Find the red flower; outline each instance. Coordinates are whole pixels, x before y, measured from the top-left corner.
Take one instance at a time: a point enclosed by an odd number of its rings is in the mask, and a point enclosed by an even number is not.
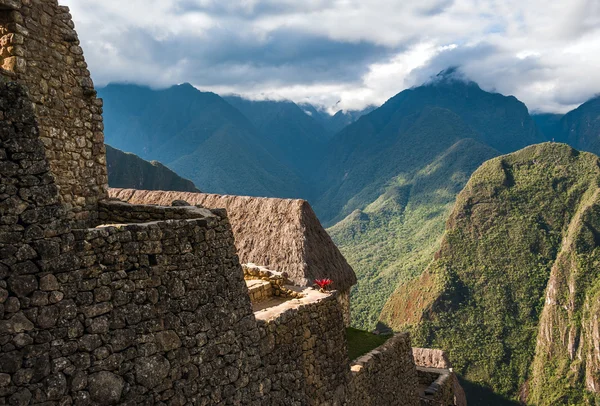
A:
[[[313,282],[317,285],[318,285],[321,290],[325,290],[328,289],[333,282],[331,279],[327,278],[323,279],[318,279]]]

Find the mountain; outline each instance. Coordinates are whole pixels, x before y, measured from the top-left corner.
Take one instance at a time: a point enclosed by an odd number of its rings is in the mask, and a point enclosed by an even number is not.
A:
[[[547,113],[543,113],[541,114],[533,114],[532,118],[540,132],[544,135],[547,140],[553,140],[557,141],[564,142],[563,138],[560,134],[560,122],[564,115],[559,114]]]
[[[564,115],[554,114],[538,114],[532,116],[541,132],[543,132],[547,139],[554,139],[559,142],[563,142],[568,144],[577,149],[600,154],[600,96],[584,103],[576,109],[571,111]]]
[[[331,226],[328,230],[357,273],[358,283],[353,292],[353,323],[362,328],[372,329],[378,321],[385,304],[398,284],[421,274],[439,247],[445,223],[456,197],[474,171],[486,160],[543,140],[523,103],[514,98],[486,92],[474,83],[456,78],[452,73],[444,73],[428,84],[400,93],[385,104],[344,129],[331,140],[324,170],[326,188],[314,205],[322,221]]]
[[[341,110],[332,116],[330,116],[326,123],[326,127],[331,133],[335,134],[342,130],[342,129],[358,120],[361,117],[371,112],[378,107],[370,106],[362,110]]]
[[[181,177],[157,161],[148,162],[131,153],[125,153],[106,144],[106,154],[109,186],[116,188],[128,188],[144,190],[157,190],[191,192],[200,192],[191,181]]]
[[[277,159],[260,133],[247,117],[219,96],[213,93],[199,91],[187,83],[162,90],[158,90],[132,85],[111,85],[99,90],[99,94],[104,100],[105,141],[118,149],[134,153],[147,160],[158,160],[179,174],[202,186],[204,191],[214,193],[265,196],[292,197],[304,197],[308,188],[306,181],[284,163]]]
[[[351,302],[353,323],[364,328],[372,328],[377,322],[384,306],[399,282],[418,277],[428,265],[439,246],[446,219],[453,206],[456,196],[464,186],[473,172],[485,161],[499,155],[499,152],[471,138],[459,140],[413,174],[402,174],[393,179],[377,199],[362,210],[358,209],[328,230],[344,255],[354,268],[358,278]]]
[[[376,106],[369,106],[361,110],[341,110],[331,116],[325,109],[319,108],[307,103],[298,104],[305,112],[307,114],[319,122],[326,130],[332,136],[357,120],[364,115],[369,113],[377,108]]]
[[[560,120],[558,129],[559,133],[560,141],[567,143],[575,148],[595,153],[600,155],[600,96],[588,101],[576,109],[568,113]]]
[[[313,205],[324,222],[330,225],[340,221],[356,209],[364,207],[374,201],[383,193],[388,182],[401,173],[414,172],[427,165],[440,154],[459,140],[465,138],[472,138],[502,153],[507,153],[544,140],[543,136],[537,129],[525,105],[513,97],[484,91],[475,83],[456,79],[453,75],[443,75],[426,85],[404,91],[392,98],[381,107],[364,116],[338,133],[330,142],[328,155],[323,166],[322,195]]]
[[[267,145],[270,152],[277,158],[295,171],[300,175],[314,176],[316,172],[312,170],[322,159],[326,142],[329,137],[327,131],[318,120],[309,115],[297,105],[290,101],[252,101],[235,96],[227,96],[223,98],[248,118],[261,135],[262,145]]]
[[[456,371],[469,381],[488,387],[501,395],[535,405],[597,404],[600,398],[588,391],[598,392],[600,371],[600,337],[597,317],[600,301],[600,159],[592,154],[579,152],[564,144],[545,143],[488,161],[475,172],[459,196],[448,220],[441,247],[425,272],[418,278],[400,285],[384,308],[381,319],[394,327],[412,330],[415,345],[442,348],[448,352]],[[480,404],[493,404],[490,400],[474,398]]]

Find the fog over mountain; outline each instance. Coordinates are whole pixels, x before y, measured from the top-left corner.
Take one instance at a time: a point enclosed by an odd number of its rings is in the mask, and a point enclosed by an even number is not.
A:
[[[527,104],[532,111],[565,113],[600,92],[600,5],[596,0],[549,1],[535,0],[428,0],[409,2],[393,0],[298,1],[286,0],[132,0],[125,3],[119,0],[63,0],[71,8],[94,79],[98,85],[123,81],[163,88],[175,83],[189,82],[201,89],[223,94],[236,93],[254,99],[283,98],[320,105],[332,110],[360,110],[369,105],[380,105],[400,91],[422,83],[430,76],[449,66],[458,65],[485,90],[514,95]]]

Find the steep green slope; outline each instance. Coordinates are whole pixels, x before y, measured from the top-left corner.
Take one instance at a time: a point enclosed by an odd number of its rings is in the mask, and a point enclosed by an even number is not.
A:
[[[600,161],[595,155],[579,152],[563,144],[547,143],[529,147],[515,153],[490,160],[475,172],[458,198],[448,222],[441,248],[428,268],[418,279],[400,285],[383,310],[381,319],[396,328],[410,328],[416,345],[442,348],[448,352],[455,368],[468,380],[489,386],[497,393],[511,397],[530,396],[534,404],[564,404],[565,397],[550,395],[556,391],[564,393],[569,383],[560,362],[558,366],[536,360],[538,370],[550,368],[556,372],[539,374],[532,366],[539,336],[551,336],[564,345],[570,333],[560,325],[545,321],[545,306],[552,305],[552,300],[546,299],[546,291],[559,290],[564,304],[583,314],[582,309],[594,309],[596,295],[598,242],[595,225],[599,222],[594,213],[600,179]],[[587,272],[578,272],[572,263],[566,265],[569,271],[586,277],[564,284],[551,284],[564,251],[572,251],[575,246],[577,261],[582,263]],[[566,354],[549,352],[540,343],[538,359],[544,354],[551,360],[560,360]],[[575,325],[585,323],[586,317],[568,319]],[[583,388],[583,376],[575,374],[574,381]]]
[[[458,140],[464,138],[473,138],[501,152],[506,153],[543,140],[528,112],[526,106],[515,98],[486,92],[474,83],[456,79],[450,74],[441,76],[430,84],[401,92],[378,109],[362,117],[336,135],[330,143],[328,157],[323,168],[323,194],[314,204],[324,223],[335,224],[356,209],[361,209],[381,195],[388,181],[403,171],[413,170],[428,162]],[[447,126],[448,114],[458,117],[462,125]],[[436,108],[444,114],[431,113]]]
[[[160,190],[173,191],[200,192],[191,181],[181,177],[157,161],[148,162],[131,153],[125,153],[106,144],[106,155],[109,186],[116,188],[130,188],[144,190]]]
[[[416,277],[425,269],[438,248],[444,228],[445,221],[457,195],[464,186],[473,172],[485,161],[500,153],[472,139],[461,139],[421,168],[399,175],[391,181],[382,195],[363,210],[357,210],[345,219],[328,230],[331,235],[357,273],[358,282],[353,291],[352,304],[353,324],[366,329],[373,328],[384,305],[400,281]]]
[[[302,197],[308,188],[305,181],[290,168],[276,158],[267,149],[268,144],[262,142],[260,133],[244,115],[216,94],[201,92],[187,83],[164,90],[157,90],[131,85],[111,85],[98,91],[104,102],[104,113],[106,142],[122,150],[135,153],[144,159],[158,160],[185,177],[201,185],[206,192],[262,196]]]

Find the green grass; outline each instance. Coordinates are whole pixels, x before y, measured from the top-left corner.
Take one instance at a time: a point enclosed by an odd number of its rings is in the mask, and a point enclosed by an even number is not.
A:
[[[354,360],[378,347],[386,342],[392,335],[376,335],[369,332],[350,327],[346,329],[346,337],[347,339],[349,356],[350,360]]]

